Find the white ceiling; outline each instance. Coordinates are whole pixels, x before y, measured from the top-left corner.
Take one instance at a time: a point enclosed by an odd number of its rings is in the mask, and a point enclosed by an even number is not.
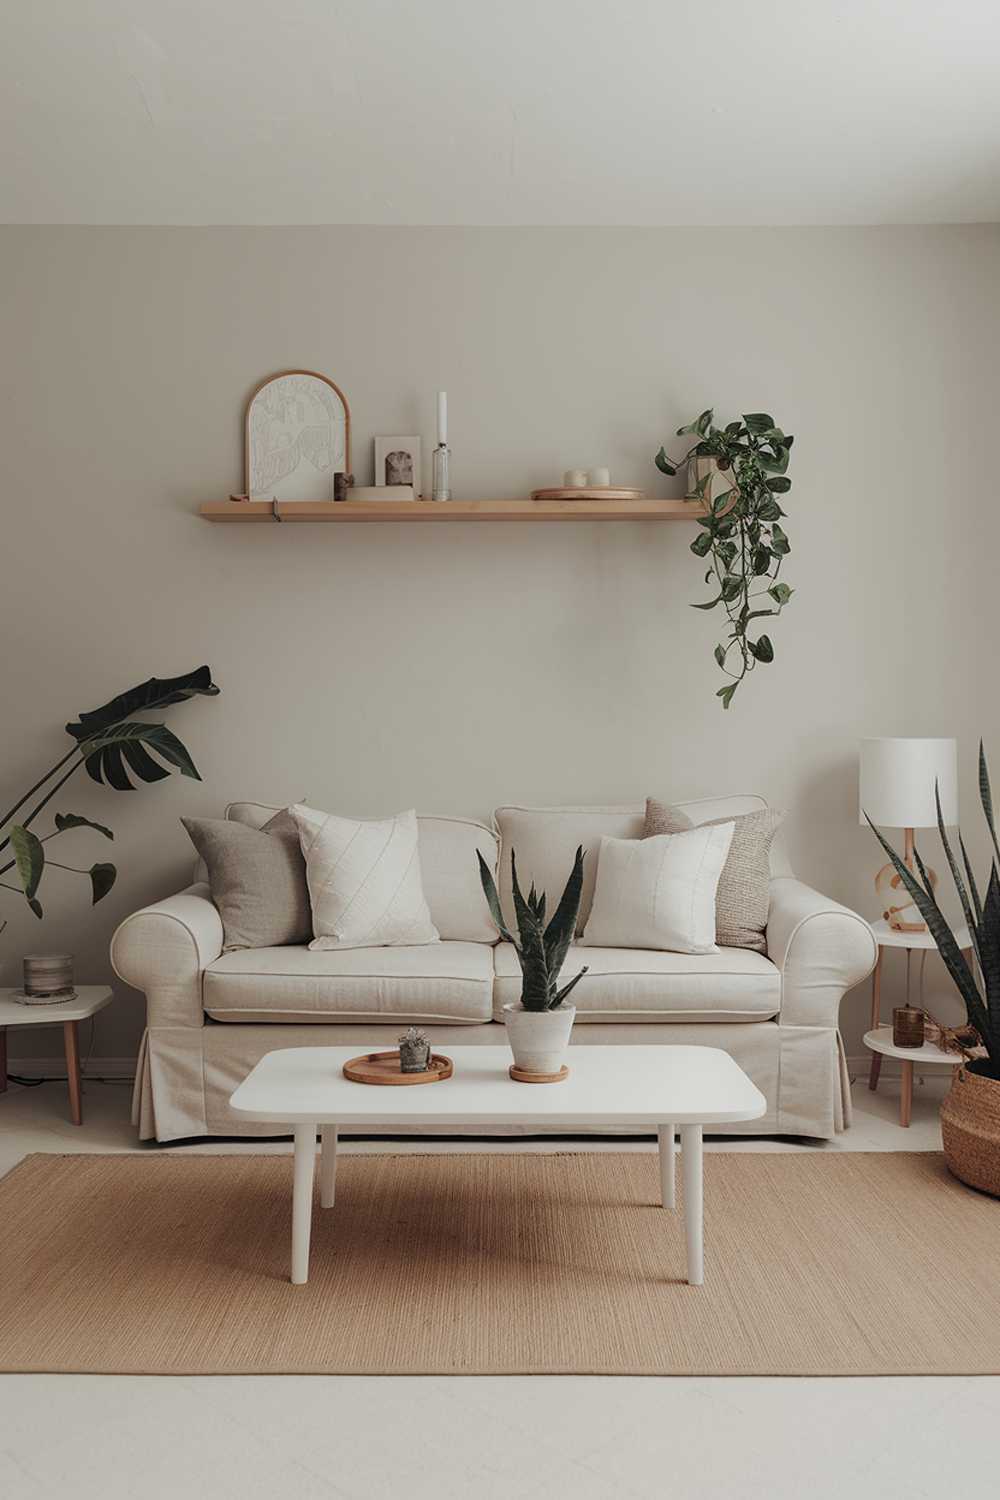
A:
[[[1000,219],[1000,2],[990,0],[554,0],[29,0],[0,0],[0,213],[4,222],[236,224],[756,224],[979,221]]]

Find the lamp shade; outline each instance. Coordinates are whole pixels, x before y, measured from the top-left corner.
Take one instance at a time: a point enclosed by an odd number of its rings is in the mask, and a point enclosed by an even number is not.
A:
[[[878,826],[898,828],[936,827],[935,782],[938,787],[944,824],[952,826],[958,823],[957,742],[951,738],[871,738],[860,741],[860,822],[865,823],[865,814]]]

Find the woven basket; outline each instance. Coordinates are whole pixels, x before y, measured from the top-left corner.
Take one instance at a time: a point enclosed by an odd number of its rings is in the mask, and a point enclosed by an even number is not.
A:
[[[954,1175],[967,1184],[1000,1198],[1000,1082],[960,1066],[955,1070],[951,1088],[941,1107],[941,1118],[943,1145],[948,1166]]]

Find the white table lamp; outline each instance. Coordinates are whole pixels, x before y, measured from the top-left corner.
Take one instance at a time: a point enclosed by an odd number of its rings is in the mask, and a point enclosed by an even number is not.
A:
[[[878,827],[904,830],[904,863],[913,870],[914,828],[937,827],[935,789],[937,785],[944,825],[953,827],[958,821],[957,741],[952,738],[870,738],[860,742],[859,821],[865,824],[867,816]],[[885,920],[896,931],[921,932],[927,929],[892,864],[886,864],[878,873],[875,882]],[[937,881],[933,871],[928,870],[933,885]]]

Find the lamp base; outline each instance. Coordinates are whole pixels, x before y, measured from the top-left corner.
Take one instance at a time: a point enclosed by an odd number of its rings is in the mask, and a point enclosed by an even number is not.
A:
[[[881,915],[892,930],[907,933],[926,933],[928,929],[893,865],[885,864],[875,877],[875,884]],[[928,867],[927,872],[932,890],[936,888],[938,881],[936,873]]]

